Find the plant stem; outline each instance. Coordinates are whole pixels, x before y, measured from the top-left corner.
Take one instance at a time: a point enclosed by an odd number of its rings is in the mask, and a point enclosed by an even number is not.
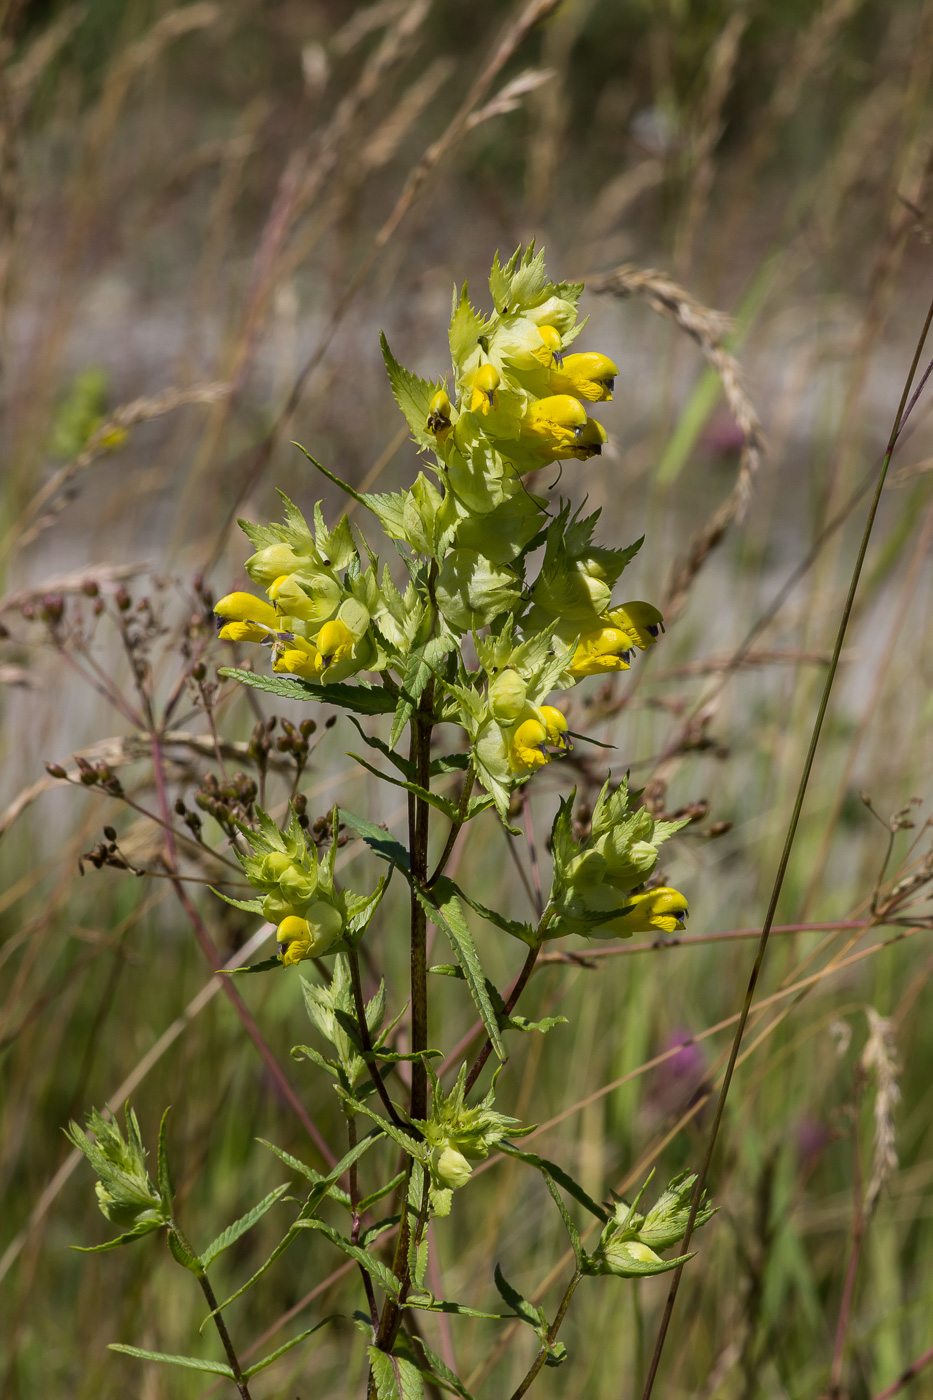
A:
[[[251,1400],[249,1389],[243,1375],[235,1349],[218,1306],[216,1297],[198,1256],[175,1221],[171,1221],[171,1231],[188,1254],[198,1262],[199,1270],[195,1275],[207,1302],[209,1309],[232,1371],[234,1380],[242,1400]]]
[[[547,1345],[542,1347],[529,1370],[509,1400],[521,1400],[545,1364],[551,1348],[556,1340],[557,1334],[565,1316],[574,1292],[583,1275],[578,1268],[571,1279],[561,1301],[556,1317],[547,1334]]]
[[[518,977],[514,983],[505,1005],[505,1016],[509,1016],[516,1005],[531,975],[544,939],[544,934],[553,912],[546,908],[538,925],[535,944],[530,949]],[[492,1042],[487,1038],[465,1081],[465,1094],[473,1087],[492,1050]]]
[[[852,1309],[864,1237],[867,1223],[862,1185],[860,1138],[860,1115],[863,1072],[860,1062],[856,1062],[852,1109],[853,1188],[853,1215],[851,1231],[851,1248],[837,1323],[827,1396],[832,1400],[842,1396],[841,1382],[846,1340]]]
[[[361,1040],[368,1069],[375,1088],[391,1120],[398,1126],[406,1126],[399,1117],[392,1103],[377,1065],[373,1057],[373,1048],[365,1011],[357,950],[353,949],[347,955],[351,976],[351,982]]]
[[[415,892],[427,879],[429,820],[429,805],[422,799],[409,793],[409,838],[412,882],[410,906],[411,948],[410,966],[411,1008],[411,1048],[413,1052],[424,1051],[428,1045],[427,1006],[427,926],[426,913]],[[411,757],[417,784],[426,790],[430,787],[430,749],[433,713],[434,680],[426,685],[412,719],[411,740]],[[418,1120],[427,1117],[427,1071],[422,1059],[412,1061],[412,1084],[410,1116]]]
[[[437,864],[434,871],[426,883],[428,890],[432,887],[443,872],[453,851],[456,840],[466,820],[470,799],[475,781],[476,773],[472,762],[466,774],[457,813],[456,820],[452,823],[445,847]]]

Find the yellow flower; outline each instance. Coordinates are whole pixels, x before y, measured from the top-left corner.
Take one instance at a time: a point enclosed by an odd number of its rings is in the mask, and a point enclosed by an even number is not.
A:
[[[570,674],[576,678],[602,674],[606,672],[629,669],[631,652],[633,648],[632,639],[627,632],[615,627],[605,627],[582,635],[569,667]]]
[[[277,932],[277,947],[280,960],[284,965],[294,965],[304,959],[321,955],[329,949],[342,931],[343,920],[340,914],[333,906],[322,901],[315,901],[306,912],[306,917],[290,915],[279,924]]]
[[[345,658],[351,654],[357,640],[354,634],[345,623],[337,619],[324,624],[317,636],[317,645],[325,668]]]
[[[688,912],[688,903],[682,894],[670,887],[659,887],[648,891],[629,896],[630,911],[612,920],[610,930],[620,936],[626,936],[636,933],[660,932],[670,934],[684,928]]]
[[[500,381],[500,374],[493,365],[488,363],[479,367],[473,375],[470,405],[470,410],[488,414],[490,410],[498,408],[498,388]]]
[[[309,680],[318,680],[329,667],[351,655],[356,642],[355,636],[345,624],[339,620],[326,622],[321,628],[314,644],[295,634],[284,651],[274,660],[273,668],[275,672],[297,675]]]
[[[587,417],[585,424],[576,438],[568,455],[579,460],[584,461],[595,455],[600,455],[604,444],[608,441],[608,435],[600,423],[591,417]]]
[[[522,435],[536,453],[553,460],[573,454],[575,443],[587,423],[587,416],[581,404],[574,398],[567,395],[556,395],[537,400],[530,408],[522,424]]]
[[[225,621],[218,634],[222,640],[261,642],[278,630],[280,622],[277,612],[269,603],[246,592],[234,592],[219,600],[214,608],[215,617]]]
[[[568,394],[593,402],[611,400],[615,377],[618,373],[618,367],[606,356],[597,352],[571,354],[561,359],[558,368],[552,369],[550,377],[550,387],[555,394]]]
[[[651,604],[640,601],[632,601],[605,614],[606,620],[626,633],[632,645],[644,650],[656,643],[660,633],[664,631],[662,614]]]
[[[531,773],[551,760],[546,747],[548,733],[546,725],[536,718],[529,718],[518,725],[510,740],[509,749],[509,763],[514,772]]]
[[[430,401],[426,427],[437,438],[438,442],[443,442],[451,429],[451,405],[447,393],[442,389],[437,392]]]
[[[548,325],[542,325],[537,328],[543,344],[543,351],[536,351],[536,356],[549,368],[552,364],[560,367],[563,363],[563,357],[561,353],[561,346],[562,342],[560,334],[555,327]]]
[[[541,715],[545,720],[548,744],[556,748],[570,750],[572,746],[568,733],[568,726],[566,718],[560,710],[548,705],[539,706]]]

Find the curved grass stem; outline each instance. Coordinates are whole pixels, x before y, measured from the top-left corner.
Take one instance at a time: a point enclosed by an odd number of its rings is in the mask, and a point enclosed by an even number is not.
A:
[[[705,1186],[746,1024],[761,971],[778,902],[785,878],[814,761],[863,565],[890,463],[905,417],[910,393],[933,317],[933,304],[931,300],[893,423],[862,536],[813,728],[767,910],[747,987],[702,1164],[696,1182],[682,1248],[688,1250],[700,1202]],[[650,1400],[683,1271],[682,1266],[674,1271],[641,1400]]]

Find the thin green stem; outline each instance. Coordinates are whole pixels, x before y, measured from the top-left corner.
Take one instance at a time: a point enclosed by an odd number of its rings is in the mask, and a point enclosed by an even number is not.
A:
[[[198,1260],[198,1271],[195,1275],[202,1290],[233,1374],[233,1378],[242,1400],[251,1400],[250,1393],[240,1365],[239,1360],[220,1310],[214,1292],[198,1256],[176,1222],[172,1220],[170,1228],[184,1250],[193,1260]]]
[[[425,911],[416,891],[426,883],[427,875],[430,804],[421,798],[409,793],[409,837],[412,881],[410,911],[411,943],[410,973],[411,1007],[411,1048],[414,1053],[428,1049],[427,1000],[427,923]],[[430,785],[430,748],[433,719],[434,680],[426,685],[412,719],[411,740],[411,758],[417,784],[427,791]],[[423,1060],[414,1060],[412,1064],[412,1086],[410,1116],[416,1120],[427,1117],[427,1072]]]
[[[705,1186],[746,1024],[757,985],[797,830],[805,796],[863,565],[891,459],[898,439],[909,394],[933,318],[933,305],[931,301],[895,417],[862,536],[821,697],[788,828],[743,1005],[737,1025],[702,1165],[696,1182],[682,1248],[688,1250],[700,1202]],[[650,1400],[683,1270],[682,1266],[674,1272],[641,1400]]]
[[[505,1003],[505,1016],[508,1017],[514,1009],[530,977],[536,963],[548,924],[553,916],[553,909],[549,906],[543,913],[536,930],[534,944],[530,947],[524,963]],[[466,1078],[465,1085],[465,1093],[469,1092],[478,1078],[492,1050],[491,1040],[487,1038]]]
[[[451,826],[445,847],[432,874],[427,882],[427,889],[431,888],[444,871],[452,853],[458,836],[466,820],[476,775],[475,767],[472,762],[466,774],[455,820]]]
[[[547,1333],[547,1345],[542,1347],[525,1376],[510,1398],[510,1400],[521,1400],[545,1364],[567,1311],[574,1292],[583,1275],[578,1268],[573,1275],[563,1296],[555,1319]]]
[[[364,1057],[374,1086],[392,1122],[401,1127],[405,1127],[390,1099],[373,1054],[373,1047],[365,1012],[365,1004],[363,996],[357,951],[353,949],[347,955],[351,976],[351,983]]]

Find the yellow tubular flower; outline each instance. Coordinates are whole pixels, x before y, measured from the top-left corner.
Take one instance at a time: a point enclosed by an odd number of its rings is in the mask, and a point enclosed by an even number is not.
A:
[[[347,657],[352,651],[357,639],[351,630],[340,619],[326,622],[318,634],[317,642],[324,668]]]
[[[536,352],[537,358],[541,359],[548,368],[552,365],[562,366],[563,362],[561,347],[562,342],[560,334],[555,327],[548,325],[541,325],[538,329],[544,348],[542,352]]]
[[[573,354],[563,357],[559,368],[552,369],[550,377],[550,387],[555,394],[568,394],[593,402],[611,400],[615,377],[618,373],[618,367],[606,356],[597,352]]]
[[[294,965],[304,959],[318,956],[327,951],[342,931],[343,921],[339,913],[333,906],[321,901],[315,901],[307,911],[307,917],[290,915],[279,924],[277,932],[277,947],[280,960],[284,965]]]
[[[585,425],[576,438],[568,455],[582,461],[587,460],[593,456],[601,454],[602,447],[608,440],[608,435],[600,423],[591,417],[587,417]]]
[[[500,381],[500,375],[492,364],[487,363],[478,368],[473,377],[470,410],[488,414],[490,409],[498,409],[498,388]]]
[[[601,674],[612,671],[629,669],[631,653],[634,645],[632,638],[627,631],[614,627],[603,627],[598,630],[582,635],[569,667],[570,674],[576,678]]]
[[[587,416],[581,404],[574,398],[567,395],[556,395],[537,400],[530,408],[522,425],[522,435],[531,440],[535,450],[543,456],[555,458],[572,454],[576,442],[587,422]]]
[[[640,649],[645,650],[656,643],[660,633],[664,631],[662,614],[651,604],[639,601],[634,601],[612,610],[606,614],[606,618],[614,626],[626,632],[632,644]]]
[[[451,404],[446,391],[440,390],[431,398],[426,425],[427,429],[442,443],[451,429]]]
[[[633,906],[628,913],[612,920],[611,928],[622,936],[638,933],[660,932],[670,934],[683,929],[688,913],[688,903],[682,894],[670,887],[660,887],[630,896],[628,902]]]
[[[273,663],[273,670],[278,673],[296,675],[309,680],[319,680],[324,666],[321,655],[316,646],[296,634],[283,652],[276,657]]]
[[[569,751],[573,746],[569,738],[567,720],[563,713],[554,707],[547,705],[538,707],[546,725],[547,741],[551,746]]]
[[[548,732],[545,724],[534,718],[530,718],[518,725],[510,740],[509,749],[509,762],[513,771],[521,773],[529,773],[546,764],[550,758],[545,746],[548,740]]]
[[[219,637],[224,640],[261,642],[271,633],[278,630],[279,619],[275,610],[269,603],[246,592],[234,592],[219,600],[214,607],[215,617],[226,624],[220,628]]]

